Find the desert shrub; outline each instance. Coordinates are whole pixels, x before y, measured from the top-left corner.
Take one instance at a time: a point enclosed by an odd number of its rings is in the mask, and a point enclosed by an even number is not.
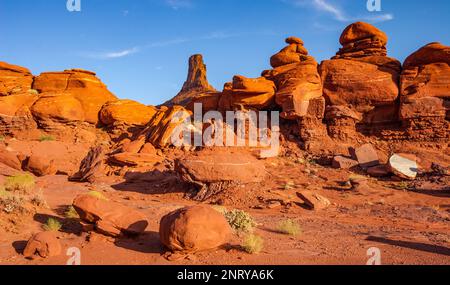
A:
[[[29,193],[34,189],[35,185],[35,179],[32,175],[28,174],[20,174],[18,175],[12,176],[7,178],[4,186],[6,191],[15,192],[25,193]]]
[[[71,205],[72,206],[68,206],[64,214],[66,218],[71,219],[79,219],[79,215],[73,206]]]
[[[277,228],[279,232],[285,234],[293,236],[296,236],[300,234],[301,232],[301,228],[299,224],[296,221],[289,219],[282,221],[279,223]]]
[[[218,212],[224,215],[228,212],[227,208],[223,206],[217,205],[212,205],[212,208]]]
[[[51,141],[55,141],[55,138],[53,136],[49,135],[42,135],[39,139],[40,142]]]
[[[246,212],[241,210],[233,209],[235,210],[227,211],[226,210],[225,217],[232,228],[237,232],[242,232],[247,233],[252,232],[254,228],[258,225],[257,224],[249,213]]]
[[[8,214],[15,213],[22,213],[26,212],[26,210],[24,206],[25,201],[22,197],[15,195],[10,194],[12,193],[7,193],[5,194],[0,199],[0,206],[2,210]]]
[[[5,137],[4,136],[0,136],[0,142],[4,141],[5,139]]]
[[[62,224],[57,220],[54,218],[49,218],[45,224],[43,225],[43,229],[46,231],[58,231],[62,228]]]
[[[34,205],[38,207],[44,208],[48,208],[48,206],[47,201],[46,201],[42,191],[40,189],[40,191],[31,197],[30,202]]]
[[[88,194],[88,195],[98,198],[98,199],[107,201],[108,200],[101,192],[95,191],[90,191]]]
[[[263,248],[264,244],[264,242],[263,238],[257,235],[253,234],[248,234],[245,238],[243,242],[242,246],[245,251],[250,254],[257,254],[261,252]]]

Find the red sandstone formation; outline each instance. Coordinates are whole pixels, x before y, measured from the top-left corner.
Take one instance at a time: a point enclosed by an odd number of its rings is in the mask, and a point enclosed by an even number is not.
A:
[[[186,106],[191,103],[192,100],[196,100],[202,97],[206,96],[208,97],[217,95],[217,91],[209,84],[207,80],[207,76],[206,65],[204,64],[202,55],[198,54],[189,57],[189,64],[187,80],[185,82],[181,90],[175,97],[163,104],[163,105],[168,106],[172,106],[177,105]]]
[[[347,27],[341,35],[340,41],[343,46],[334,58],[321,63],[319,70],[321,75],[324,88],[324,94],[328,105],[342,105],[362,114],[362,120],[346,123],[337,118],[330,118],[329,123],[334,127],[329,128],[329,132],[332,137],[346,139],[350,133],[355,133],[355,123],[359,123],[371,125],[376,124],[384,124],[396,121],[397,101],[399,93],[398,83],[402,65],[395,59],[386,56],[387,35],[373,26],[362,22],[357,22]],[[338,130],[342,123],[346,126],[342,131]]]
[[[288,119],[297,119],[307,116],[310,100],[318,99],[322,97],[322,87],[320,77],[317,71],[317,63],[313,57],[308,55],[307,49],[303,46],[303,42],[300,38],[291,37],[286,39],[286,43],[289,45],[271,58],[271,64],[274,69],[263,73],[265,77],[275,82],[277,88],[276,97],[276,103],[283,109],[282,117]]]
[[[405,60],[401,77],[401,104],[399,117],[410,138],[426,140],[432,138],[449,140],[450,120],[450,47],[437,43],[430,43],[417,51],[411,55]]]

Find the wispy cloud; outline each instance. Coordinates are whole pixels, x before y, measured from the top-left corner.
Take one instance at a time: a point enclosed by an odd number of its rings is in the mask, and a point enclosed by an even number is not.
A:
[[[388,13],[388,14],[373,13],[373,15],[356,16],[349,16],[347,12],[342,8],[329,2],[328,0],[283,0],[296,6],[311,6],[316,10],[322,12],[330,14],[334,20],[341,22],[349,22],[358,21],[358,20],[371,22],[373,23],[387,21],[395,19],[393,15]]]
[[[244,36],[244,34],[238,33],[229,33],[218,31],[201,36],[197,37],[183,37],[160,41],[151,42],[144,45],[137,46],[127,49],[116,51],[95,52],[83,53],[80,55],[83,57],[95,59],[107,60],[120,58],[132,55],[143,51],[147,49],[164,47],[182,44],[195,41],[208,40],[218,40],[231,38],[236,37]]]
[[[84,57],[98,59],[114,59],[123,57],[131,55],[139,52],[140,51],[140,47],[135,47],[127,49],[118,51],[116,51],[98,52],[92,53],[87,53],[83,54]]]
[[[189,8],[193,6],[193,4],[191,0],[164,0],[166,4],[167,5],[171,8],[175,10],[178,10],[184,8]]]

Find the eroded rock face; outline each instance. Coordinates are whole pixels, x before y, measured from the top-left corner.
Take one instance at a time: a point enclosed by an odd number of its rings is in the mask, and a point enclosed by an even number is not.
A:
[[[29,240],[24,250],[23,255],[27,258],[32,259],[38,256],[45,258],[61,255],[62,247],[56,233],[47,231],[48,232],[43,232],[33,235]]]
[[[84,121],[94,124],[97,124],[99,120],[99,112],[104,104],[110,101],[116,101],[117,97],[113,95],[101,81],[97,78],[93,72],[77,69],[73,69],[62,72],[51,72],[43,73],[35,78],[33,85],[33,88],[42,93],[61,93],[67,96],[70,95],[80,103],[84,114]]]
[[[450,107],[450,47],[437,43],[430,43],[417,51],[411,55],[405,60],[401,77],[401,104],[399,117],[407,131],[409,138],[422,140],[427,138],[444,139],[449,139],[450,131],[449,117]]]
[[[197,187],[198,192],[194,195],[194,199],[202,201],[206,200],[228,188],[236,185],[262,182],[266,176],[265,168],[263,163],[255,157],[246,152],[237,150],[229,150],[218,148],[214,149],[206,149],[199,152],[188,155],[184,158],[176,161],[175,165],[175,169],[182,181],[193,184]]]
[[[119,100],[106,103],[102,108],[100,112],[100,119],[103,124],[108,125],[118,124],[135,125],[146,125],[156,113],[157,109],[152,106],[147,106],[132,100]]]
[[[160,239],[163,245],[164,245],[173,252],[194,253],[217,248],[227,243],[231,235],[231,229],[224,216],[217,211],[208,206],[202,205],[188,207],[177,210],[163,217],[160,223]]]
[[[89,153],[87,155],[82,161],[79,168],[78,172],[69,178],[70,181],[86,182],[93,183],[97,180],[105,175],[104,170],[104,164],[105,158],[104,151],[102,147],[98,146],[90,149]]]
[[[21,94],[29,94],[31,90],[31,86],[33,81],[33,77],[29,70],[23,67],[18,66],[10,64],[4,62],[0,62],[0,97],[5,96]]]
[[[378,112],[386,113],[386,107],[395,107],[399,94],[399,81],[401,70],[400,61],[386,56],[387,52],[386,46],[387,42],[387,36],[375,27],[367,23],[357,22],[347,27],[341,35],[340,41],[343,46],[334,58],[330,60],[323,61],[319,68],[324,88],[323,92],[328,105],[338,105],[347,107],[354,111],[362,114],[361,123],[370,124],[386,124],[396,120],[395,116],[390,116],[388,121],[386,116],[377,116]]]
[[[181,90],[174,98],[163,104],[165,106],[173,106],[175,105],[186,106],[191,103],[191,101],[199,97],[207,96],[213,94],[218,94],[216,90],[208,83],[206,66],[203,60],[203,55],[197,54],[190,57],[189,60],[188,76]]]
[[[113,236],[119,236],[123,234],[129,234],[133,235],[142,234],[148,226],[148,222],[145,215],[133,209],[118,203],[101,199],[88,194],[84,194],[75,198],[73,205],[82,220],[86,222],[95,224],[96,230],[106,235]]]
[[[271,58],[271,65],[275,69],[263,72],[263,76],[275,82],[277,90],[276,95],[276,102],[283,110],[281,116],[286,119],[297,119],[306,116],[308,112],[309,101],[315,99],[322,97],[322,88],[321,79],[317,70],[318,65],[314,58],[309,55],[301,40],[297,38],[292,37],[285,40],[290,45]]]
[[[55,123],[83,122],[85,119],[85,113],[82,105],[79,100],[77,100],[75,96],[70,93],[63,92],[59,93],[48,92],[41,95],[34,105],[31,107],[31,111],[38,123],[46,128],[50,128]]]
[[[233,77],[233,83],[226,83],[219,102],[219,109],[225,111],[244,109],[262,110],[271,106],[274,104],[275,94],[276,88],[274,82],[270,81],[263,77],[255,78],[248,78],[238,75]]]
[[[193,114],[181,106],[174,106],[169,108],[164,107],[160,109],[147,125],[143,132],[140,134],[146,137],[146,141],[158,148],[163,148],[171,145],[172,141],[171,138],[175,129],[182,124],[183,124],[184,120]]]

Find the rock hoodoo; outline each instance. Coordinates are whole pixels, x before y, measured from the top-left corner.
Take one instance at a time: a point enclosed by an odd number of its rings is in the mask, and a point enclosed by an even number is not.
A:
[[[308,52],[303,45],[303,41],[298,38],[291,37],[286,39],[288,46],[275,55],[271,59],[271,63],[273,70],[263,72],[263,76],[275,82],[277,90],[275,96],[277,104],[282,107],[282,117],[286,119],[297,119],[307,116],[310,101],[316,99],[320,100],[322,96],[322,86],[320,77],[317,70],[317,63],[313,57],[308,55]]]
[[[322,78],[323,90],[328,105],[335,105],[344,106],[362,115],[362,119],[349,121],[347,116],[346,121],[328,116],[329,132],[333,137],[344,139],[355,130],[355,124],[360,123],[368,125],[387,124],[397,120],[396,116],[398,108],[397,103],[399,92],[398,84],[401,70],[400,61],[386,56],[387,36],[375,27],[367,23],[357,22],[347,27],[341,35],[340,41],[343,46],[334,58],[321,63],[319,70]],[[341,124],[345,126],[344,131],[340,131]]]
[[[405,61],[403,67],[403,71],[401,75],[401,94],[400,119],[410,138],[423,140],[427,138],[444,139],[449,139],[450,99],[450,47],[437,43],[430,43],[409,56]]]

